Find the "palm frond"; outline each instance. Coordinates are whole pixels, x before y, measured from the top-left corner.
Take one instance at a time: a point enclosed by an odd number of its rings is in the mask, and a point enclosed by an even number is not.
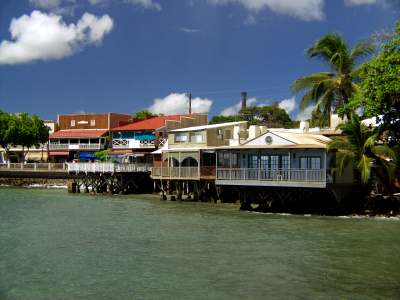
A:
[[[359,162],[358,163],[357,168],[361,174],[361,178],[363,182],[363,183],[367,183],[369,180],[370,176],[372,159],[367,156],[368,155],[363,154],[360,158]]]
[[[307,50],[307,55],[311,58],[315,57],[320,58],[324,61],[333,69],[337,71],[342,73],[349,68],[349,53],[347,45],[345,41],[341,35],[337,33],[332,33],[324,36],[315,43],[312,47]]]
[[[367,139],[364,144],[364,149],[366,149],[372,147],[375,143],[377,138],[377,134],[374,134],[372,135],[368,138]]]
[[[343,174],[344,170],[349,164],[353,162],[355,157],[353,152],[344,150],[342,150],[336,153],[336,161],[335,170],[337,170],[339,174]]]
[[[322,81],[333,78],[334,74],[330,72],[321,72],[302,77],[292,82],[291,89],[293,93],[297,93],[302,91],[313,87],[313,85],[320,83]]]
[[[371,150],[374,154],[375,155],[381,159],[393,161],[395,162],[397,160],[396,153],[387,145],[377,145],[373,147],[372,146]]]
[[[357,60],[358,60],[369,55],[373,54],[376,48],[374,44],[370,41],[362,41],[354,46],[350,53],[350,58],[351,64],[355,64]]]

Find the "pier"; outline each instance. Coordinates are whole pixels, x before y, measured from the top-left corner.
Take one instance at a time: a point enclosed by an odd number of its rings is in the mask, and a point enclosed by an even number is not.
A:
[[[70,175],[72,180],[68,188],[70,193],[78,193],[82,190],[87,193],[91,192],[96,193],[122,194],[133,193],[142,193],[151,192],[153,187],[150,177],[151,165],[147,164],[124,164],[105,162],[98,162],[94,163],[67,163],[67,171]]]

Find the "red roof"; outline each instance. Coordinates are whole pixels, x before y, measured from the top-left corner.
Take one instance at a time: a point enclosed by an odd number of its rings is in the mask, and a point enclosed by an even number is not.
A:
[[[97,138],[102,137],[106,132],[107,134],[108,130],[60,130],[55,132],[50,135],[50,138]]]
[[[170,120],[180,120],[182,116],[183,117],[190,117],[190,115],[173,115],[169,116],[161,116],[155,117],[141,121],[117,127],[112,129],[114,131],[127,131],[146,130],[154,130],[162,127],[165,126],[165,121]]]

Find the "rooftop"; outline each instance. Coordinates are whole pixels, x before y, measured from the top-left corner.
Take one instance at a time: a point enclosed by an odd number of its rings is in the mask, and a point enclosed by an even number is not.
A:
[[[101,137],[109,131],[107,130],[86,129],[80,130],[73,129],[71,130],[60,130],[55,132],[50,135],[50,138],[97,138]]]
[[[195,131],[209,129],[217,128],[221,128],[225,127],[238,125],[245,124],[248,122],[246,121],[236,121],[238,122],[234,122],[222,123],[218,124],[206,125],[196,126],[178,129],[173,130],[170,132],[178,132]]]
[[[162,127],[166,125],[165,122],[171,120],[175,121],[179,120],[183,117],[190,117],[190,115],[172,115],[170,116],[161,116],[155,117],[141,121],[113,128],[112,130],[115,131],[128,131],[149,130],[154,130]]]

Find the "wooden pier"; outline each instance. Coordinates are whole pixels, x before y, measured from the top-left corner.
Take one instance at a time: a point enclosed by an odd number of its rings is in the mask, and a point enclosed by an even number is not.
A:
[[[129,164],[107,163],[109,162],[97,163],[67,163],[67,172],[72,176],[72,181],[69,186],[69,191],[73,193],[78,193],[82,190],[87,193],[91,192],[96,193],[123,194],[134,193],[147,193],[152,192],[153,186],[150,176],[151,165],[145,164]]]

